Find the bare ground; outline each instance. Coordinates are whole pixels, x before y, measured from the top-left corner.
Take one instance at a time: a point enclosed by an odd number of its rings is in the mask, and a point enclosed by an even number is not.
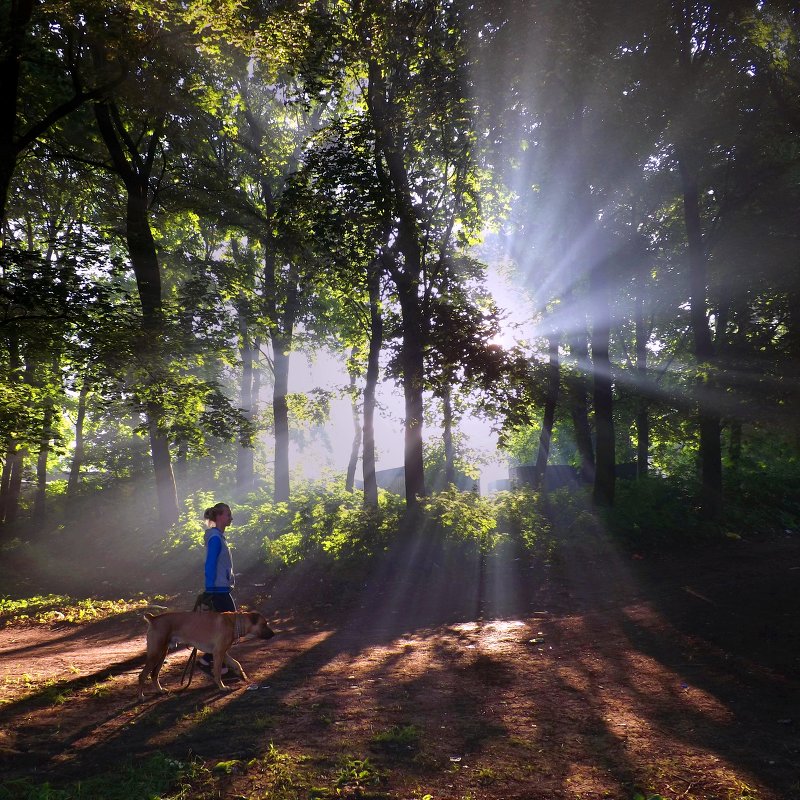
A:
[[[319,775],[332,777],[343,758],[368,758],[384,775],[374,787],[340,785],[340,795],[447,800],[505,798],[633,798],[637,791],[666,798],[786,800],[800,796],[800,534],[718,541],[678,552],[625,553],[601,538],[566,546],[547,564],[510,551],[489,560],[436,549],[419,540],[391,553],[357,593],[338,597],[329,583],[310,573],[271,583],[256,568],[244,576],[236,593],[240,606],[264,610],[280,634],[268,643],[239,643],[233,651],[250,675],[223,696],[203,674],[196,674],[189,689],[136,703],[136,677],[142,665],[144,624],[138,611],[83,625],[9,626],[0,631],[0,779],[25,775],[53,785],[113,770],[122,760],[160,751],[184,760],[190,754],[209,763],[263,756],[271,743],[282,752],[307,757]],[[221,797],[269,797],[258,775],[245,771],[216,785]],[[419,734],[407,749],[381,746],[375,736],[407,725]],[[176,690],[188,651],[170,654],[161,679]],[[170,596],[170,608],[190,609],[195,593],[183,590]],[[124,575],[104,574],[106,595],[127,584]],[[64,690],[57,702],[43,691],[55,679]]]

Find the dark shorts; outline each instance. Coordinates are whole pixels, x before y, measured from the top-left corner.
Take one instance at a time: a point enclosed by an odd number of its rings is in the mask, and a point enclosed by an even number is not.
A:
[[[236,611],[236,606],[230,593],[223,593],[209,593],[213,607],[213,610],[217,612],[231,612]]]

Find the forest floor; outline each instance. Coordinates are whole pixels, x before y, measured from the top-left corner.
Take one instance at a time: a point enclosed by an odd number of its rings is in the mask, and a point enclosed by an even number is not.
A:
[[[53,787],[108,772],[157,752],[204,766],[206,778],[189,796],[236,798],[344,797],[451,800],[659,797],[692,800],[789,800],[800,795],[800,532],[734,537],[666,551],[631,552],[600,536],[562,544],[546,563],[511,553],[488,558],[430,549],[421,538],[393,551],[356,593],[338,597],[318,575],[294,573],[291,581],[268,583],[257,567],[242,575],[235,594],[240,607],[262,609],[279,635],[268,642],[241,642],[232,650],[250,677],[220,694],[205,674],[196,673],[189,689],[137,701],[136,677],[142,666],[145,628],[140,608],[88,623],[10,624],[0,630],[0,783],[21,776]],[[10,598],[53,587],[54,575],[6,558],[2,594]],[[131,589],[131,564],[106,569],[91,596],[119,597]],[[58,591],[86,597],[83,570],[57,554]],[[176,690],[188,651],[168,655],[161,681]],[[196,593],[175,586],[162,606],[189,610]],[[168,583],[171,576],[153,576],[151,583]]]

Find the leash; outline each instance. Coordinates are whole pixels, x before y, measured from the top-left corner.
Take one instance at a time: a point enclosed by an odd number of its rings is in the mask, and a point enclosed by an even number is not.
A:
[[[188,671],[188,680],[185,688],[188,689],[191,683],[195,667],[197,652],[197,647],[194,647],[185,666],[181,677],[180,684],[182,687]],[[192,610],[194,612],[206,610],[213,610],[213,603],[209,593],[204,592],[199,594]]]

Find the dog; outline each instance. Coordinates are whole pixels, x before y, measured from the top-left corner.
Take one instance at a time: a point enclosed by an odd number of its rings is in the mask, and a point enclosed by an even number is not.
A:
[[[146,663],[138,679],[140,700],[144,699],[144,687],[148,674],[157,693],[166,693],[159,681],[159,673],[171,644],[178,643],[188,645],[213,654],[213,680],[221,691],[229,690],[220,679],[223,662],[244,680],[248,679],[240,663],[231,657],[228,652],[233,643],[240,638],[270,639],[275,635],[263,615],[257,612],[168,612],[157,615],[146,613],[144,617],[148,625],[146,641]]]

